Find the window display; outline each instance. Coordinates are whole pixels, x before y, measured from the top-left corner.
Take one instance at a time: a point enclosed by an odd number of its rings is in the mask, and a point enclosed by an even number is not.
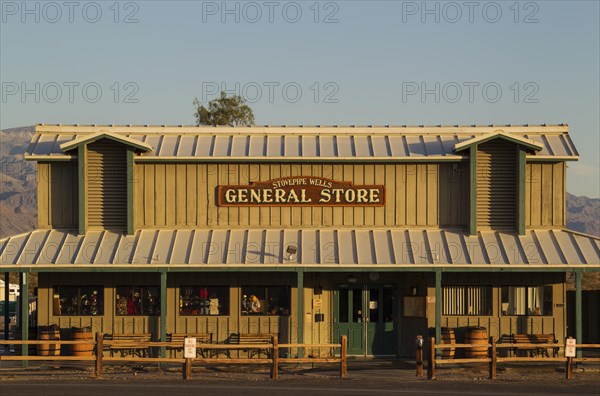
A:
[[[104,291],[102,286],[55,286],[53,290],[53,313],[57,316],[90,316],[103,315],[103,305]]]
[[[278,315],[285,316],[290,315],[290,288],[286,286],[242,286],[242,297],[241,306],[242,314],[249,315]]]
[[[116,315],[123,316],[131,316],[142,315],[147,316],[160,314],[160,295],[158,286],[116,286]]]
[[[229,315],[229,288],[225,286],[180,286],[179,309],[180,315]]]

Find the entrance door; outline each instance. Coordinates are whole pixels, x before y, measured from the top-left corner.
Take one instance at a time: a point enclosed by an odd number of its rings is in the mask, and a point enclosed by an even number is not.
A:
[[[396,293],[394,288],[390,286],[381,286],[366,285],[358,286],[339,287],[334,293],[334,339],[337,341],[341,335],[346,335],[348,339],[348,355],[374,356],[385,356],[396,355],[397,326],[395,322],[396,314]]]

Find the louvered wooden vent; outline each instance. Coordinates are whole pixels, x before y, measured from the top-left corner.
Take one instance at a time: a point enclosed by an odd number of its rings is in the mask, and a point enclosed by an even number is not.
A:
[[[103,139],[92,143],[87,146],[87,164],[86,168],[87,194],[87,219],[89,228],[98,229],[107,229],[117,231],[125,231],[127,226],[127,202],[126,147],[122,144],[107,139]]]
[[[516,227],[517,200],[517,190],[518,186],[517,179],[517,152],[518,146],[500,139],[495,140],[479,145],[477,155],[477,225],[480,230],[493,229],[509,230],[514,231]]]

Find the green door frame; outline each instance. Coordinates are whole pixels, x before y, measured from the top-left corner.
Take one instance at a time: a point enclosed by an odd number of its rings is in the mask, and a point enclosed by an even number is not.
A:
[[[339,286],[334,290],[334,300],[333,315],[334,319],[333,328],[334,337],[343,324],[339,322],[340,290],[352,290],[352,293],[360,292],[360,307],[361,315],[360,322],[356,322],[352,321],[355,309],[353,305],[355,300],[353,294],[348,293],[348,322],[342,323],[361,329],[361,352],[358,356],[373,356],[375,340],[374,337],[378,337],[383,338],[386,330],[384,325],[391,323],[392,329],[392,338],[394,341],[393,351],[390,356],[397,354],[397,336],[399,329],[399,324],[396,319],[398,310],[397,287],[391,285],[388,287],[382,284],[373,284],[366,283],[362,284],[358,284]],[[392,316],[394,320],[390,322],[384,322],[384,289],[392,290]],[[376,322],[372,323],[370,320],[370,293],[373,289],[378,290],[377,302],[378,306],[378,317]],[[388,354],[386,353],[376,353],[381,356]],[[349,344],[349,350],[353,346]]]

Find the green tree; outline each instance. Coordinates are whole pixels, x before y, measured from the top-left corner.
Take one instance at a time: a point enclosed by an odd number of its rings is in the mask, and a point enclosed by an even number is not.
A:
[[[232,126],[243,125],[254,125],[254,115],[252,110],[246,103],[245,99],[237,95],[227,97],[226,93],[222,91],[219,98],[210,101],[206,108],[196,97],[193,103],[196,108],[195,116],[196,118],[196,125],[228,125]]]

